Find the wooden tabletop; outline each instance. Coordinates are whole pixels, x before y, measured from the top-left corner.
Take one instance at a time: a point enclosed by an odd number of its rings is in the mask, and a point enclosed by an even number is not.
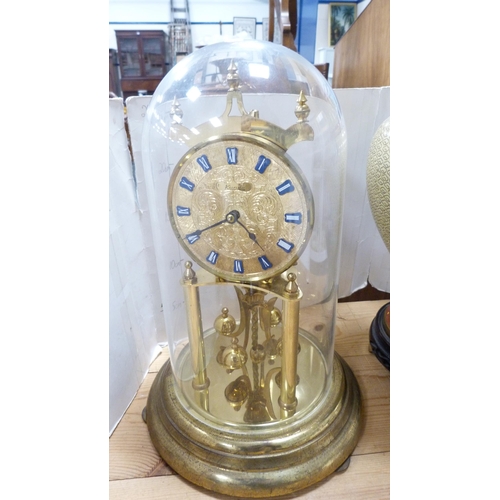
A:
[[[390,374],[369,350],[369,330],[371,322],[379,309],[389,301],[386,300],[338,303],[335,349],[351,367],[359,383],[362,395],[362,408],[363,428],[361,437],[351,457],[350,466],[345,472],[333,475],[311,487],[280,499],[300,498],[314,500],[380,500],[389,499],[390,433]],[[136,396],[109,440],[110,500],[148,500],[181,499],[185,500],[214,499],[226,500],[230,497],[206,491],[189,483],[177,474],[161,459],[151,443],[146,425],[141,416],[152,383],[158,371],[168,358],[168,350],[164,349],[151,365],[149,371]]]

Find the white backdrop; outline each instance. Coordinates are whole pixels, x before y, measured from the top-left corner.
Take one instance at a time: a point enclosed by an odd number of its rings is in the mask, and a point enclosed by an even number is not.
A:
[[[367,194],[366,175],[367,160],[371,141],[377,129],[390,114],[390,87],[380,88],[346,89],[334,89],[344,116],[348,144],[345,199],[342,244],[341,270],[339,288],[339,298],[346,297],[355,291],[365,287],[368,280],[372,286],[382,291],[390,292],[389,267],[389,253],[378,231],[372,215]]]
[[[109,306],[110,310],[109,319],[109,396],[110,400],[109,417],[109,429],[113,429],[132,400],[153,358],[159,350],[157,336],[162,328],[162,321],[158,321],[159,316],[156,312],[159,308],[158,298],[159,294],[155,289],[156,274],[151,259],[154,253],[150,235],[148,234],[149,222],[143,211],[139,208],[130,153],[127,144],[127,138],[124,126],[124,112],[122,99],[110,99],[109,122],[109,187],[110,191],[109,208]]]
[[[109,429],[111,433],[135,395],[153,359],[166,339],[154,249],[141,153],[141,136],[144,116],[151,97],[132,97],[127,100],[127,113],[133,157],[129,153],[124,123],[124,111],[122,99],[110,99],[109,121],[110,215],[109,225],[110,237],[110,262],[109,301],[110,311],[109,392],[110,396]],[[369,205],[366,184],[366,166],[371,139],[378,127],[390,114],[390,87],[357,89],[334,89],[346,123],[348,149],[339,297],[345,297],[369,283],[379,290],[390,292],[389,254],[376,227]]]

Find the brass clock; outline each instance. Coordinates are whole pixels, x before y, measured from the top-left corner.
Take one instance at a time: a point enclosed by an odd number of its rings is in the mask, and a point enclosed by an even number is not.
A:
[[[189,150],[179,162],[171,177],[167,203],[171,224],[181,244],[194,261],[211,273],[228,280],[255,281],[267,279],[288,269],[298,258],[308,242],[313,224],[313,200],[308,183],[293,160],[280,148],[268,140],[243,134],[230,134],[200,144]]]
[[[173,248],[170,270],[177,270],[183,262],[183,275],[159,276],[164,304],[174,304],[165,310],[170,358],[159,372],[152,385],[144,415],[153,444],[168,464],[185,478],[202,487],[229,496],[267,498],[291,493],[315,483],[346,465],[360,435],[360,394],[356,379],[346,363],[334,351],[335,312],[343,191],[345,138],[341,116],[331,89],[313,66],[287,48],[271,43],[252,40],[209,45],[185,58],[165,78],[153,96],[145,124],[143,148],[151,170],[149,189],[153,192],[158,216],[154,227],[158,261],[164,271],[169,268],[165,252]],[[179,246],[171,242],[172,229]]]

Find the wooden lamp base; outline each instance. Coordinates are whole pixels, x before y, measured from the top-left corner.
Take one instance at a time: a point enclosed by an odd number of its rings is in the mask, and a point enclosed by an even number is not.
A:
[[[386,303],[378,312],[371,324],[369,337],[370,345],[370,350],[385,367],[390,371],[390,303]]]

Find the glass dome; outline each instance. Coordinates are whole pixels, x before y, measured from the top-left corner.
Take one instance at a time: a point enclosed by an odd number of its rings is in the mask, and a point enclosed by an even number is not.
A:
[[[335,325],[345,170],[346,140],[343,120],[336,97],[324,76],[302,56],[278,44],[251,40],[236,40],[207,46],[188,55],[165,76],[150,101],[144,124],[142,149],[150,200],[151,215],[170,356],[168,366],[157,382],[148,403],[148,424],[154,443],[160,450],[163,431],[158,431],[160,417],[149,417],[158,405],[166,409],[165,398],[175,400],[174,419],[181,428],[187,419],[196,430],[184,432],[203,449],[233,447],[234,441],[221,443],[220,435],[242,432],[252,437],[254,451],[273,434],[277,436],[276,451],[303,447],[299,440],[314,440],[318,420],[327,421],[344,376],[334,349]],[[293,484],[310,481],[310,473],[297,474],[295,478],[286,477]],[[244,438],[238,446],[244,456],[252,455]],[[175,464],[179,459],[166,450],[162,455]],[[206,487],[225,493],[224,488],[215,487],[215,479]],[[181,473],[196,483],[196,473]],[[288,438],[294,428],[302,438]]]

